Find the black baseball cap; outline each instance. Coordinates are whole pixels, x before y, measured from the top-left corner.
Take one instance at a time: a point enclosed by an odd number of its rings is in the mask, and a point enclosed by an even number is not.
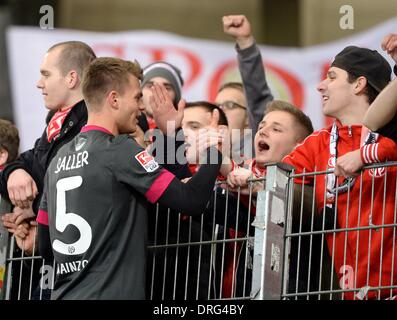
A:
[[[363,76],[367,79],[368,84],[378,92],[382,91],[385,86],[390,82],[391,72],[392,71],[390,66],[386,59],[375,50],[371,50],[367,48],[362,48],[354,46],[348,46],[335,56],[335,58],[331,65],[332,66],[342,69],[356,77]]]

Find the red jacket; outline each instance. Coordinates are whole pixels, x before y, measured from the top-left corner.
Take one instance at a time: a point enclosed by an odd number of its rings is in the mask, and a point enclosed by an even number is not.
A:
[[[341,232],[335,233],[335,241],[332,233],[326,235],[327,242],[329,251],[334,260],[335,271],[340,279],[340,288],[349,289],[397,285],[397,235],[393,237],[393,227],[368,230]],[[394,224],[397,220],[395,211],[396,175],[396,167],[390,167],[386,170],[365,170],[362,175],[362,179],[358,176],[350,192],[339,193],[337,199],[337,229],[346,228],[369,227],[371,220],[373,225]],[[296,169],[295,173],[322,171],[327,170],[330,162],[330,143],[331,127],[313,133],[308,137],[292,152],[284,158],[283,162],[293,165]],[[380,136],[377,141],[378,142],[361,147],[361,157],[364,163],[384,162],[397,159],[397,145],[390,139]],[[338,123],[339,137],[336,155],[340,156],[360,148],[361,125],[343,126]],[[323,212],[326,186],[325,175],[305,177],[304,183],[311,185],[316,184],[316,199],[320,215]],[[381,298],[387,298],[392,291],[386,289],[381,291]],[[368,291],[368,298],[378,298],[377,291]],[[353,291],[343,296],[348,299],[353,299],[355,294]],[[303,183],[303,178],[296,178],[296,183]],[[343,183],[344,177],[339,177],[339,184]],[[397,289],[393,289],[394,294],[397,294]],[[393,250],[395,260],[393,265]]]

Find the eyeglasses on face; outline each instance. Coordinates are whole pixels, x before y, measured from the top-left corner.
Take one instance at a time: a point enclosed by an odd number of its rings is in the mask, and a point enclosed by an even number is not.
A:
[[[219,108],[221,108],[223,110],[232,110],[237,108],[241,108],[245,110],[246,110],[246,107],[233,101],[226,101],[220,104],[217,104]]]

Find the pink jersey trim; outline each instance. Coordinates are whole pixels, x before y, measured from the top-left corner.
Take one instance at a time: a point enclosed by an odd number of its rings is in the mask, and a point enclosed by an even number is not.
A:
[[[81,130],[82,133],[95,130],[97,131],[101,131],[111,135],[113,135],[110,131],[105,128],[101,127],[102,126],[90,125],[85,125]]]
[[[36,220],[37,222],[41,224],[49,226],[48,225],[48,214],[47,212],[43,210],[39,210]]]
[[[146,192],[145,197],[152,203],[154,203],[158,201],[158,200],[167,188],[175,176],[167,170],[163,169],[160,174],[152,184],[148,191]]]

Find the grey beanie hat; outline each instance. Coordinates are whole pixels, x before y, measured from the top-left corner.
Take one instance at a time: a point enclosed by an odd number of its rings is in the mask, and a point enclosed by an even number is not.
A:
[[[181,75],[181,71],[176,67],[168,63],[163,61],[159,61],[151,64],[144,68],[143,73],[143,79],[141,85],[142,87],[150,80],[155,77],[161,77],[167,79],[170,83],[174,89],[175,93],[175,99],[173,102],[175,106],[176,106],[181,98],[181,92],[183,84],[183,79]]]

